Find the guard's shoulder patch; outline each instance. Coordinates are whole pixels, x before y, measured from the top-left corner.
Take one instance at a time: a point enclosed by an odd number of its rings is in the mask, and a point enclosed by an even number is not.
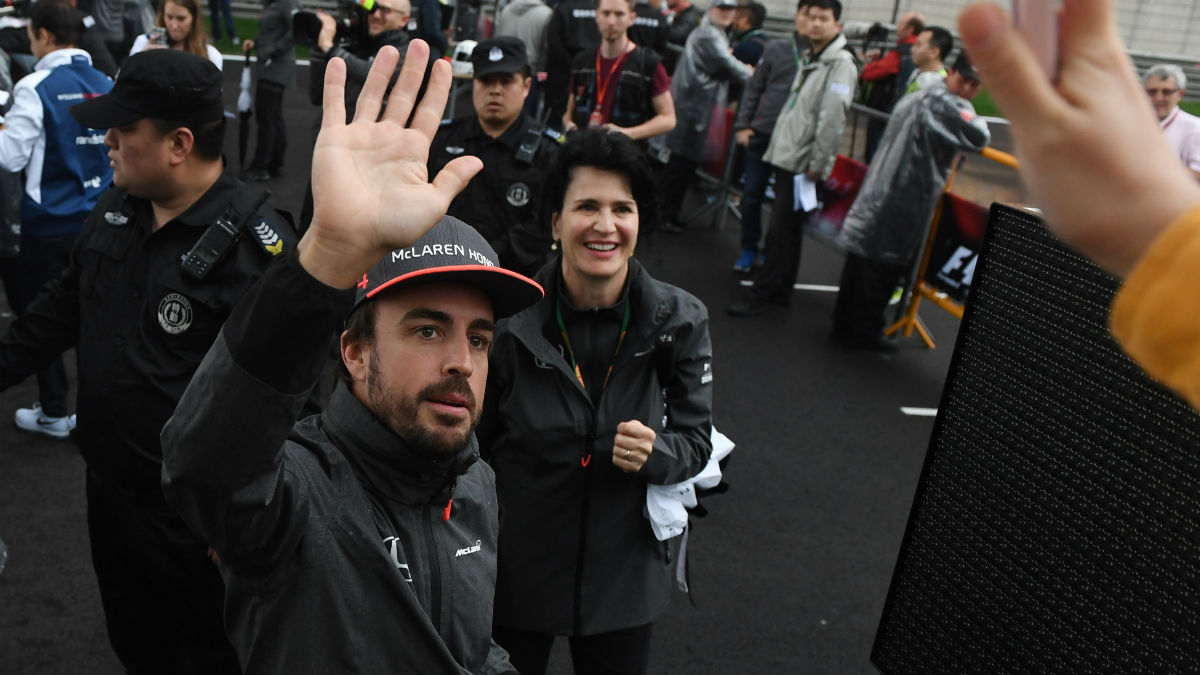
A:
[[[250,221],[249,230],[251,236],[263,252],[271,256],[276,256],[283,252],[285,244],[283,238],[272,224],[262,217],[259,217]]]
[[[544,131],[544,135],[557,143],[561,144],[565,142],[566,139],[565,134],[552,128],[546,128]]]

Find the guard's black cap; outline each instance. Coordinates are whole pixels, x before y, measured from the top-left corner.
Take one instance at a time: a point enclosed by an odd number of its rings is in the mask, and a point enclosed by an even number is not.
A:
[[[471,57],[474,78],[479,78],[492,73],[514,73],[529,69],[529,63],[523,42],[518,38],[511,36],[500,36],[478,42],[472,52]]]
[[[209,59],[176,49],[151,49],[135,54],[125,60],[112,89],[109,93],[71,107],[70,112],[75,119],[86,127],[104,129],[129,124],[143,118],[149,118],[192,123],[219,121],[224,115],[221,72]]]
[[[496,319],[512,315],[538,302],[545,293],[540,285],[518,273],[499,267],[494,250],[477,230],[454,217],[445,216],[411,246],[394,250],[372,268],[358,284],[355,306],[385,290],[401,288],[425,283],[458,282],[477,287],[490,298]]]
[[[952,69],[962,77],[968,79],[979,81],[980,77],[967,55],[965,51],[959,54],[952,67]]]

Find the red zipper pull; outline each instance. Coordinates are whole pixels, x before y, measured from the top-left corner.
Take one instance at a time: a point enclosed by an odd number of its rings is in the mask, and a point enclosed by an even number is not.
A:
[[[589,464],[591,459],[591,455],[590,453],[585,457],[581,458],[581,466],[586,468]]]
[[[451,514],[453,501],[451,497],[448,501],[444,509],[443,514],[443,521],[449,521]]]

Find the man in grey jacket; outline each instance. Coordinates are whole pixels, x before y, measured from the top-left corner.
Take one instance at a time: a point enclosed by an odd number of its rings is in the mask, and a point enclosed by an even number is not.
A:
[[[757,315],[766,310],[766,303],[789,304],[800,261],[803,231],[808,216],[803,207],[796,203],[796,183],[823,181],[831,175],[857,79],[857,69],[841,30],[840,19],[842,6],[839,0],[811,0],[808,13],[808,35],[811,49],[797,73],[792,96],[784,106],[763,159],[775,168],[775,200],[765,247],[765,263],[744,298],[726,309],[728,314],[737,317]]]
[[[752,68],[735,59],[730,52],[726,31],[733,22],[737,0],[712,0],[708,11],[698,28],[688,36],[683,55],[675,69],[671,86],[671,99],[677,101],[675,126],[664,138],[671,155],[661,179],[663,213],[661,220],[664,230],[677,233],[685,230],[686,224],[679,222],[680,207],[699,162],[715,158],[712,153],[725,150],[706,147],[713,114],[725,115],[730,81],[744,83],[752,73]]]
[[[847,214],[838,240],[847,253],[833,319],[833,336],[846,346],[892,352],[897,344],[883,336],[885,310],[896,286],[905,284],[923,244],[939,194],[944,190],[951,169],[960,150],[980,151],[991,140],[986,122],[976,115],[970,101],[982,88],[977,75],[964,52],[944,79],[935,79],[915,93],[903,97],[894,110],[856,200]]]
[[[449,90],[450,66],[441,59],[433,66],[427,92],[406,128],[430,52],[424,41],[413,41],[383,116],[379,117],[389,77],[400,57],[395,48],[384,47],[375,58],[350,125],[344,123],[345,64],[335,56],[326,67],[323,126],[313,156],[314,219],[297,252],[274,266],[233,311],[163,431],[163,489],[168,500],[217,553],[226,586],[226,627],[246,672],[355,672],[494,673],[513,671],[506,654],[490,639],[498,525],[494,473],[479,459],[474,431],[484,393],[494,321],[535,303],[543,294],[534,282],[497,266],[494,252],[472,227],[444,215],[450,201],[482,167],[477,157],[460,156],[428,183],[425,159]],[[326,361],[329,335],[341,326],[341,380],[323,414],[294,423],[307,392],[317,383]]]

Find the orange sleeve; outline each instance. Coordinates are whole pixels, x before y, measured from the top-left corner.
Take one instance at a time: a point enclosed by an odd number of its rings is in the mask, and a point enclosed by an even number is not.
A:
[[[1115,299],[1110,319],[1112,332],[1128,354],[1150,375],[1182,396],[1195,408],[1200,409],[1200,204],[1173,224],[1154,242],[1129,275]]]

